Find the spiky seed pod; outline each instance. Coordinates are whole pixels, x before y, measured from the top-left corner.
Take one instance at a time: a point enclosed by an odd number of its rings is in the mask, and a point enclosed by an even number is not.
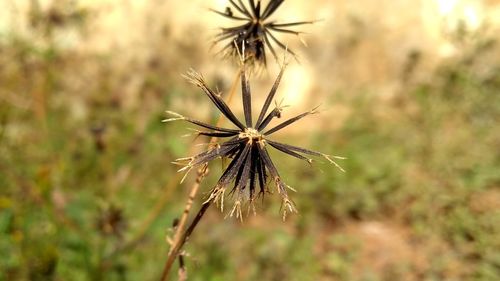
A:
[[[188,81],[200,88],[224,116],[233,124],[235,128],[222,128],[189,118],[174,112],[166,111],[174,117],[163,120],[165,122],[183,120],[205,129],[196,133],[200,135],[219,138],[225,141],[209,146],[207,150],[191,157],[177,159],[174,163],[184,166],[178,171],[189,171],[194,168],[206,164],[214,159],[223,158],[232,159],[206,200],[216,202],[222,209],[225,193],[228,186],[233,183],[232,191],[236,196],[235,204],[230,214],[241,218],[241,206],[244,201],[248,200],[253,209],[253,202],[259,194],[264,195],[268,181],[273,182],[282,198],[283,220],[289,212],[297,212],[293,202],[288,196],[287,189],[292,189],[284,183],[268,152],[269,147],[309,163],[313,162],[312,156],[322,157],[343,170],[332,158],[342,158],[275,141],[270,138],[272,134],[288,126],[309,115],[317,113],[316,108],[289,119],[271,128],[267,126],[276,118],[280,117],[283,108],[278,104],[269,112],[269,108],[274,98],[285,68],[283,67],[269,92],[256,121],[252,120],[252,107],[250,86],[247,77],[244,63],[241,72],[241,81],[244,118],[243,122],[238,119],[230,108],[219,95],[209,88],[201,75],[193,70],[187,73],[186,77]]]
[[[242,0],[235,1],[229,0],[230,6],[226,8],[225,12],[214,10],[212,11],[222,16],[243,23],[240,25],[222,28],[220,33],[215,37],[215,43],[226,42],[221,51],[232,56],[236,56],[243,51],[242,45],[246,51],[244,55],[249,62],[256,62],[266,66],[266,49],[267,47],[277,61],[277,56],[274,45],[284,50],[288,48],[275,36],[275,32],[292,34],[299,36],[303,33],[288,28],[312,23],[315,21],[304,21],[284,23],[278,23],[269,19],[285,0],[269,0],[267,5],[263,10],[260,0],[255,3],[255,0],[248,0],[248,4],[244,4]],[[288,51],[296,57],[295,53],[289,50]]]

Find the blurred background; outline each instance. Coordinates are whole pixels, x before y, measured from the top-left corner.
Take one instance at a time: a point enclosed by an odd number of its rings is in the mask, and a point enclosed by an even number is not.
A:
[[[275,152],[273,156],[285,181],[299,192],[292,194],[300,213],[281,221],[279,196],[271,195],[257,205],[258,214],[240,223],[211,207],[185,248],[189,280],[389,280],[500,280],[500,45],[500,0],[308,0],[287,0],[272,18],[283,21],[321,19],[317,24],[302,27],[307,47],[292,35],[279,37],[299,54],[300,63],[292,62],[285,75],[277,96],[291,106],[284,113],[287,117],[321,104],[323,113],[308,118],[276,135],[277,140],[349,158],[341,162],[346,174],[327,164],[308,165]],[[189,132],[185,123],[160,123],[169,109],[213,123],[218,116],[209,100],[180,76],[192,67],[204,74],[209,84],[227,94],[237,69],[233,63],[216,56],[217,48],[210,48],[218,27],[235,24],[208,11],[209,6],[223,11],[229,1],[118,0],[2,0],[0,10],[0,280],[157,280],[166,258],[171,222],[181,214],[194,173],[181,185],[171,160],[198,152],[192,137],[180,137]],[[271,58],[268,68],[250,77],[256,104],[262,102],[280,68]],[[220,163],[214,163],[195,204],[196,209],[221,172]],[[240,110],[238,97],[232,106]]]

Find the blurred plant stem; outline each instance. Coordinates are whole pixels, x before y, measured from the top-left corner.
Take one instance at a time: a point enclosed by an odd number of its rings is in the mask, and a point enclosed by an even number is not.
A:
[[[171,248],[169,251],[167,260],[165,264],[161,279],[163,281],[167,278],[173,263],[178,255],[183,246],[210,205],[210,201],[203,203],[198,213],[191,224],[189,226],[183,234],[183,231],[185,226],[196,195],[203,180],[208,173],[208,166],[204,165],[198,170],[197,177],[190,191],[186,204],[175,233]],[[226,102],[230,104],[236,91],[241,72],[239,68],[236,75],[232,83]],[[223,125],[224,120],[223,115],[220,115],[216,124],[219,127]],[[213,144],[217,141],[217,137],[212,137],[209,145]]]
[[[165,281],[167,278],[174,261],[179,254],[183,246],[192,233],[210,205],[212,201],[211,200],[203,203],[195,218],[194,218],[192,222],[176,243],[174,243],[171,248],[166,262],[164,268],[160,281]]]

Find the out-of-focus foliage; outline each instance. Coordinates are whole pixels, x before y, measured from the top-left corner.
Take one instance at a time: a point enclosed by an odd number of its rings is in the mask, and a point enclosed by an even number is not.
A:
[[[343,174],[325,163],[307,169],[301,162],[274,155],[283,177],[299,192],[294,195],[300,214],[282,223],[278,211],[280,202],[269,195],[255,217],[250,216],[244,223],[223,219],[224,215],[213,208],[202,221],[187,246],[187,264],[190,280],[475,280],[500,280],[500,125],[500,64],[495,62],[500,50],[499,41],[487,35],[462,31],[449,40],[461,47],[461,53],[443,62],[422,80],[412,71],[426,53],[411,53],[402,72],[399,90],[390,99],[375,92],[332,92],[324,107],[350,112],[336,130],[278,136],[282,142],[299,144],[309,142],[309,147],[349,158],[342,163],[347,172]],[[182,42],[169,40],[171,28],[168,24],[151,47],[154,56],[119,61],[120,54],[92,55],[61,47],[55,43],[54,34],[71,28],[84,35],[91,11],[70,10],[56,15],[37,14],[32,28],[45,34],[36,40],[12,32],[0,35],[0,280],[155,280],[160,273],[168,248],[165,238],[173,219],[180,214],[190,181],[177,187],[168,185],[176,175],[172,160],[190,153],[190,139],[179,138],[186,130],[182,124],[161,124],[164,110],[171,109],[203,116],[209,102],[182,80],[175,65],[186,65],[206,52],[188,38]],[[232,77],[221,79],[216,72],[208,80],[225,92]],[[215,164],[203,190],[209,190],[221,169]],[[144,227],[152,213],[158,215],[150,227]],[[142,237],[138,242],[129,243],[136,237]],[[213,58],[212,64],[224,64]],[[157,212],[157,203],[165,202]],[[214,114],[203,119],[216,119]]]

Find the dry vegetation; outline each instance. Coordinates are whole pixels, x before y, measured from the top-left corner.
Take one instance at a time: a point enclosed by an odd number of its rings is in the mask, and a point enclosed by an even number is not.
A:
[[[209,210],[186,249],[190,280],[472,280],[491,281],[500,279],[500,108],[500,48],[498,40],[498,1],[478,1],[478,15],[485,23],[444,24],[431,1],[374,1],[373,6],[345,1],[313,1],[308,5],[289,0],[279,18],[305,19],[320,18],[325,20],[307,29],[308,48],[289,42],[300,54],[302,63],[291,66],[277,95],[292,104],[287,115],[303,111],[323,100],[324,113],[277,138],[348,158],[343,164],[345,175],[326,165],[318,164],[311,169],[276,153],[273,158],[287,182],[293,183],[299,214],[282,223],[277,199],[258,206],[258,216],[247,218],[243,224],[227,219],[214,208]],[[156,1],[152,6],[110,1],[40,1],[39,8],[12,0],[2,4],[0,27],[0,254],[0,280],[154,280],[159,276],[168,247],[165,239],[172,221],[178,215],[192,178],[179,186],[173,159],[190,154],[192,139],[179,139],[185,129],[182,123],[161,124],[166,109],[186,108],[197,120],[216,120],[217,116],[202,95],[181,79],[181,74],[193,66],[206,74],[209,85],[227,93],[236,68],[212,55],[208,41],[220,24],[204,7],[211,5],[222,7],[221,1],[196,1],[184,5],[179,1]],[[275,66],[255,76],[253,93],[261,99],[277,73]],[[215,164],[201,191],[204,196],[220,173],[220,165]]]

